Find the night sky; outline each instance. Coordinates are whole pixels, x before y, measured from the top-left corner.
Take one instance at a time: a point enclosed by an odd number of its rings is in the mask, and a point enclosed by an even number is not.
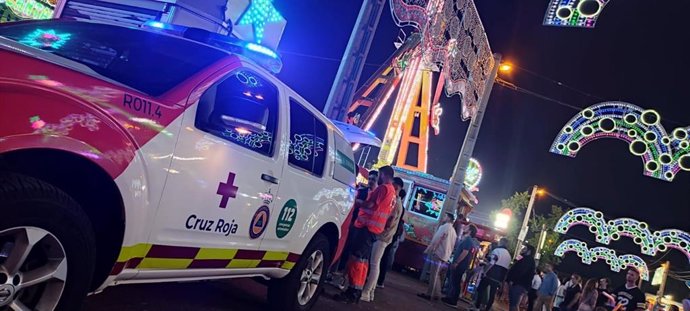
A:
[[[608,100],[618,100],[657,110],[668,132],[677,127],[690,125],[690,110],[686,94],[690,77],[690,64],[686,55],[690,42],[687,23],[690,1],[612,0],[604,9],[595,29],[573,29],[541,26],[548,0],[482,0],[476,2],[493,51],[502,54],[504,59],[539,75],[518,69],[503,78],[519,86],[581,108]],[[483,165],[484,174],[478,195],[477,215],[483,216],[500,207],[500,201],[519,191],[525,191],[535,184],[571,201],[604,212],[607,218],[630,217],[648,222],[653,230],[672,228],[690,231],[690,172],[680,172],[672,183],[644,176],[641,158],[629,153],[627,143],[616,140],[598,140],[584,147],[575,159],[548,153],[551,143],[564,124],[576,114],[576,110],[496,85],[492,93],[474,154]],[[279,77],[319,109],[323,108],[362,1],[297,1],[275,0],[275,5],[288,21],[279,49],[283,56],[284,68]],[[459,119],[459,96],[441,100],[444,111],[440,135],[430,139],[429,158],[429,173],[444,178],[450,178],[468,123]],[[395,49],[393,45],[399,30],[392,20],[388,5],[384,10],[360,83],[364,82]],[[690,270],[689,262],[680,252],[673,250],[663,260],[671,259],[673,270]],[[639,248],[629,241],[618,241],[608,247],[639,254]],[[570,271],[583,268],[576,256],[568,256],[561,268]],[[583,240],[595,239],[583,228],[574,228],[569,233]],[[687,289],[675,282],[670,289],[675,298],[687,295]],[[541,198],[536,205],[537,212],[548,210],[550,205],[559,203]],[[595,263],[590,276],[606,272],[606,264]],[[387,121],[383,120],[372,130],[383,136]],[[560,86],[550,79],[560,82],[579,91]],[[650,263],[660,258],[642,257]]]

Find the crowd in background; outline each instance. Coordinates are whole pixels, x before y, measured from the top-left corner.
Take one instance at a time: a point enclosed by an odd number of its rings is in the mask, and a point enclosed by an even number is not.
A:
[[[633,311],[647,311],[646,297],[638,286],[640,282],[640,272],[630,266],[625,272],[625,283],[612,290],[610,278],[604,277],[584,280],[577,272],[560,281],[552,263],[546,262],[537,267],[535,247],[525,244],[514,261],[508,249],[508,240],[503,238],[493,244],[487,253],[482,255],[476,227],[468,223],[464,216],[458,212],[443,215],[442,221],[424,253],[428,269],[428,287],[426,292],[417,294],[420,298],[428,300],[440,300],[447,305],[455,308],[465,289],[472,295],[471,309],[478,311],[491,311],[497,296],[507,300],[509,311]],[[387,271],[391,269],[398,246],[404,239],[404,209],[402,200],[406,195],[403,180],[395,176],[391,166],[385,166],[376,171],[369,171],[368,183],[358,188],[347,241],[336,273],[344,276],[345,282],[339,285],[346,290],[334,298],[350,303],[374,301],[376,288],[383,288]],[[684,299],[682,311],[690,311],[690,299]],[[671,304],[666,311],[679,311],[677,306]]]

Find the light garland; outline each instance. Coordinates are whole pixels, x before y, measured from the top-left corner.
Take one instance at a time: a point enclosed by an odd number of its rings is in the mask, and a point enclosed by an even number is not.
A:
[[[552,153],[573,157],[589,142],[603,138],[613,138],[628,142],[630,153],[642,157],[644,169],[644,175],[671,182],[680,170],[690,171],[690,127],[682,128],[676,128],[669,136],[661,123],[660,115],[655,110],[645,110],[632,104],[621,102],[605,102],[588,107],[574,117],[565,125],[552,144],[550,149]]]
[[[566,253],[573,252],[577,254],[580,258],[582,263],[589,265],[600,260],[604,260],[613,272],[619,272],[628,267],[635,267],[640,273],[640,277],[644,280],[649,280],[649,271],[647,265],[639,256],[628,254],[618,256],[615,251],[604,247],[595,247],[591,249],[588,248],[586,243],[574,239],[570,239],[562,242],[556,249],[554,254],[559,257],[563,257]]]
[[[641,246],[641,252],[646,255],[655,256],[658,251],[664,252],[671,248],[677,249],[685,254],[690,262],[690,234],[681,230],[673,229],[666,229],[654,232],[650,232],[648,224],[631,218],[619,218],[606,222],[603,217],[603,213],[587,208],[575,208],[564,214],[557,222],[554,231],[560,233],[565,233],[574,226],[581,225],[588,226],[590,232],[594,233],[597,242],[608,245],[613,240],[618,240],[621,236],[631,237],[634,243]]]
[[[551,0],[548,6],[543,23],[544,25],[551,26],[571,27],[594,28],[597,20],[603,9],[610,0]]]

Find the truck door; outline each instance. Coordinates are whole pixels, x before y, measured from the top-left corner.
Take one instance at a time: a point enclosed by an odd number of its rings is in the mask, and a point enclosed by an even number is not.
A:
[[[257,251],[262,237],[268,226],[270,210],[278,190],[286,152],[282,147],[286,128],[283,120],[286,110],[280,84],[261,70],[244,65],[233,70],[204,90],[200,100],[192,105],[184,114],[182,129],[172,157],[172,164],[166,173],[168,177],[150,240],[153,248],[149,253],[154,259],[145,258],[139,268],[167,268],[174,269],[197,268],[258,268],[264,255]]]

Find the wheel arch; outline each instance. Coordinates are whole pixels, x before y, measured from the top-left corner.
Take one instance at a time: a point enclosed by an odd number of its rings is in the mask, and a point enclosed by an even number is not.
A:
[[[49,183],[65,192],[78,202],[92,223],[96,241],[96,261],[91,290],[95,289],[104,283],[117,259],[124,239],[125,223],[125,208],[123,199],[117,184],[102,165],[86,157],[76,153],[64,150],[47,148],[32,148],[7,151],[0,154],[0,171],[17,173],[33,177]]]
[[[331,222],[326,222],[317,232],[317,234],[321,233],[326,237],[329,243],[329,251],[331,260],[333,260],[336,254],[338,246],[338,242],[340,237],[340,233],[338,227],[335,223]]]

